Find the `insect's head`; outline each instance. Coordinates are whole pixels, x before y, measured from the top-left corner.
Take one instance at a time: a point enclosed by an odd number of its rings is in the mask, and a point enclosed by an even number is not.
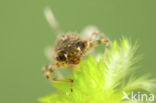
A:
[[[79,41],[74,42],[67,45],[61,50],[57,53],[57,55],[56,60],[60,62],[64,62],[68,64],[79,64],[80,61],[87,48],[88,44],[87,41],[83,40],[79,40]]]

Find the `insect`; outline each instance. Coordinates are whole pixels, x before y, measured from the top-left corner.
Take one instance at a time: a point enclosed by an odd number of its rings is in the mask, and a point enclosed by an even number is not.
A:
[[[66,33],[66,34],[61,36],[58,40],[55,46],[54,45],[55,58],[54,56],[55,62],[56,63],[53,63],[44,67],[43,68],[43,72],[48,80],[57,81],[67,81],[72,82],[71,91],[73,91],[73,85],[74,81],[71,79],[60,79],[52,77],[51,78],[51,74],[59,68],[68,67],[72,67],[79,64],[81,61],[84,55],[92,48],[103,43],[107,43],[106,44],[107,49],[111,43],[109,39],[110,38],[107,38],[105,34],[97,30],[97,31],[92,32],[90,37],[88,38],[82,38],[79,34],[75,33]],[[51,26],[53,27],[57,34],[58,33],[61,31],[58,29],[58,25],[50,9],[46,9],[45,14],[46,17]],[[101,39],[97,40],[95,38],[99,35],[100,35],[105,39]]]

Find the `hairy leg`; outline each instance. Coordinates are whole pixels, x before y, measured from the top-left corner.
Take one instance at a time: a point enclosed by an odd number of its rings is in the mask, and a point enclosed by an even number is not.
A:
[[[52,46],[48,46],[45,50],[45,53],[46,57],[51,61],[49,62],[54,62],[53,58],[55,54],[54,52],[54,48]],[[63,78],[63,76],[61,72],[57,69],[55,72],[55,74],[56,74],[58,78]],[[44,72],[45,70],[46,72],[48,67],[43,68],[45,69]]]
[[[42,70],[45,75],[46,78],[51,81],[57,81],[70,82],[72,83],[71,87],[71,91],[73,91],[73,85],[74,81],[71,79],[63,79],[51,77],[51,74],[55,71],[60,67],[65,66],[62,64],[55,63],[57,64],[53,65],[52,64],[47,66],[43,67],[43,70]],[[46,71],[47,71],[47,72],[46,73]]]
[[[46,9],[45,7],[44,14],[46,19],[48,23],[49,23],[52,28],[53,29],[55,29],[53,30],[57,33],[55,34],[61,35],[62,33],[58,23],[57,20],[56,20],[54,15],[51,9],[47,7]]]
[[[108,42],[108,40],[102,39],[100,40],[96,40],[92,42],[89,44],[89,48],[87,49],[89,49],[95,46],[105,43],[107,44]]]
[[[95,46],[103,43],[106,43],[106,48],[104,54],[106,56],[108,52],[108,48],[109,48],[111,44],[112,46],[112,43],[110,39],[103,33],[97,30],[98,31],[93,32],[89,40],[94,42],[91,43],[91,45],[95,45]],[[103,40],[95,40],[95,39],[98,35],[102,36],[104,39],[105,40],[101,39]],[[91,48],[93,46],[89,47]],[[96,41],[93,41],[94,40]]]
[[[93,32],[89,40],[91,41],[95,40],[95,38],[99,35],[103,37],[105,39],[103,40],[108,40],[107,44],[106,42],[106,47],[109,47],[112,43],[110,39],[103,33],[97,30],[94,32]]]

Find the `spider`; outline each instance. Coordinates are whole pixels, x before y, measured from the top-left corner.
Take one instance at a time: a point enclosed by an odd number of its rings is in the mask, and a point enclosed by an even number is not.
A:
[[[71,90],[72,92],[73,90],[73,85],[74,81],[71,79],[60,79],[52,77],[51,78],[51,74],[59,68],[70,67],[72,67],[79,64],[81,61],[84,55],[92,48],[103,43],[106,43],[106,48],[108,48],[111,43],[109,39],[110,38],[107,38],[105,34],[97,30],[93,32],[92,32],[90,37],[88,39],[84,38],[82,38],[79,34],[75,33],[68,33],[64,35],[61,36],[58,40],[55,46],[54,47],[54,51],[56,55],[54,58],[55,62],[56,63],[53,63],[44,67],[43,68],[43,72],[48,80],[55,81],[65,81],[70,82],[72,83]],[[49,23],[56,32],[56,33],[60,33],[60,29],[59,31],[57,23],[56,21],[51,10],[50,9],[46,9],[45,11],[45,15]],[[97,40],[95,38],[99,35],[100,35],[105,39],[101,39]]]

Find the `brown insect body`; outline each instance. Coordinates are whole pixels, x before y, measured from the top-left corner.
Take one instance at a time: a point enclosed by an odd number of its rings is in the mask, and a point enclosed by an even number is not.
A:
[[[56,61],[62,63],[68,64],[68,65],[72,64],[70,65],[75,64],[73,65],[79,64],[83,55],[87,50],[88,43],[87,43],[88,41],[84,39],[80,38],[79,34],[72,33],[68,33],[68,34],[62,36],[55,46],[55,51],[57,56],[56,57]]]

